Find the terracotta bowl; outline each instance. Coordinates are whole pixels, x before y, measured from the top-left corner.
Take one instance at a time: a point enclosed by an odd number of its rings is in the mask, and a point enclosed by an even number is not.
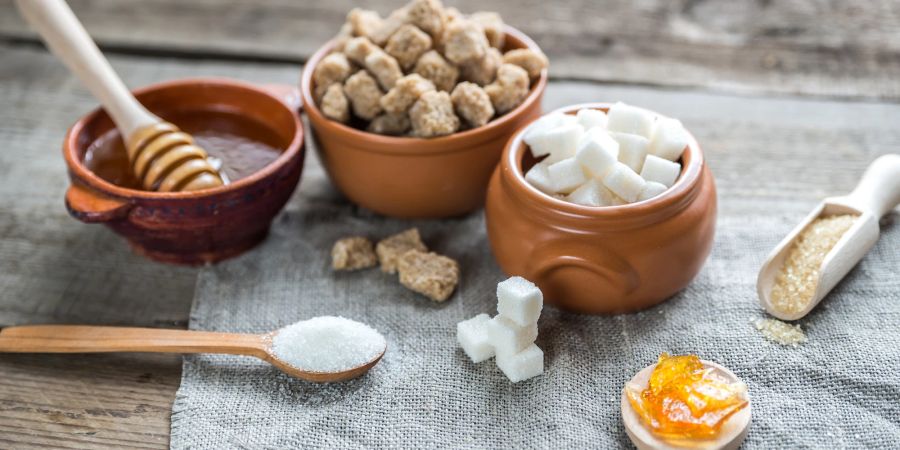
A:
[[[299,99],[294,88],[283,86],[260,87],[233,80],[213,78],[198,78],[159,83],[135,91],[136,96],[148,109],[164,118],[176,111],[213,110],[235,112],[269,126],[287,144],[279,157],[260,171],[222,187],[197,192],[161,193],[122,188],[103,180],[86,168],[83,162],[86,151],[94,141],[115,127],[103,110],[97,109],[80,119],[67,133],[63,147],[71,183],[66,195],[66,206],[72,216],[86,223],[104,223],[127,240],[136,252],[153,259],[171,263],[196,264],[215,262],[238,254],[254,246],[266,236],[270,223],[290,197],[300,178],[304,156],[302,127],[298,114]]]
[[[332,181],[340,191],[354,203],[387,216],[406,218],[437,218],[463,215],[483,206],[487,184],[506,143],[515,130],[540,116],[542,98],[547,82],[546,70],[533,85],[531,92],[522,105],[482,127],[444,137],[429,139],[384,136],[356,129],[324,117],[314,101],[312,74],[319,61],[330,52],[334,42],[329,42],[310,59],[303,72],[301,90],[305,109],[313,130],[321,160]],[[517,30],[507,27],[506,49],[529,47],[539,51],[535,43]]]
[[[486,202],[486,225],[491,246],[498,264],[508,274],[522,276],[536,283],[543,291],[547,302],[571,311],[587,313],[618,313],[635,311],[660,303],[686,286],[700,270],[712,248],[716,218],[716,194],[713,177],[704,161],[702,151],[693,136],[682,158],[682,173],[672,187],[657,197],[628,205],[608,207],[587,207],[569,203],[544,194],[526,182],[523,173],[536,162],[521,139],[527,129],[519,132],[511,139],[491,180]],[[610,104],[596,103],[567,107],[560,110],[569,113],[588,107],[606,110]]]

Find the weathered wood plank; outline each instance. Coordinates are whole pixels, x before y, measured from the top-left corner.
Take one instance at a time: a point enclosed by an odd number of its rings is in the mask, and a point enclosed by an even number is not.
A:
[[[890,0],[796,0],[784,2],[762,0],[738,2],[730,0],[649,0],[636,3],[629,0],[547,2],[540,0],[462,0],[445,2],[464,11],[497,10],[511,24],[531,35],[550,54],[552,77],[669,86],[691,86],[730,91],[793,93],[895,99],[900,97],[900,3]],[[358,4],[350,0],[335,0],[324,2],[217,0],[123,0],[115,2],[71,0],[73,8],[99,42],[117,48],[267,58],[301,62],[336,32],[347,11]],[[15,12],[12,1],[0,3],[0,35],[17,39],[34,37]],[[384,14],[402,4],[404,0],[375,0],[365,5]]]

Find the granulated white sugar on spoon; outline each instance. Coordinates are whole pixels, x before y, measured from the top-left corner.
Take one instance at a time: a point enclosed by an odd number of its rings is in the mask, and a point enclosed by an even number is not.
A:
[[[340,372],[367,364],[382,355],[386,347],[386,340],[378,331],[364,324],[343,317],[321,316],[298,322],[279,329],[272,342],[272,349],[276,357],[289,365],[306,372]]]

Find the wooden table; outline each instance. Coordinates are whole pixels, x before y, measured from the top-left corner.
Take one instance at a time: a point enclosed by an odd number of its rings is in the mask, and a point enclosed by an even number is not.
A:
[[[551,6],[539,0],[467,0],[452,3],[463,11],[496,10],[542,45],[552,60],[552,84],[544,104],[547,108],[584,100],[616,100],[620,96],[649,99],[662,92],[669,101],[695,101],[697,113],[686,124],[724,117],[743,99],[773,114],[764,121],[780,135],[796,140],[797,148],[815,155],[821,142],[816,136],[836,117],[859,116],[872,122],[849,140],[833,143],[832,151],[854,151],[865,145],[865,154],[876,154],[900,144],[894,125],[900,117],[900,4],[889,0],[850,1],[820,0],[737,2],[730,0],[571,1]],[[61,200],[67,183],[59,146],[66,128],[96,102],[45,50],[19,18],[11,2],[0,3],[0,133],[4,145],[0,157],[0,326],[28,323],[86,323],[186,328],[197,269],[163,266],[132,255],[122,241],[102,227],[82,224],[67,216]],[[296,83],[305,59],[337,29],[354,2],[343,0],[324,2],[220,0],[122,0],[115,2],[71,1],[73,8],[109,55],[116,69],[131,87],[184,76],[220,75],[260,82]],[[180,357],[165,355],[108,355],[62,356],[0,355],[0,448],[167,447],[171,404],[180,380]],[[698,132],[698,139],[719,151],[755,152],[754,135],[738,128]],[[790,117],[798,111],[822,114],[821,129]],[[808,201],[830,193],[799,188],[793,193]],[[718,167],[717,177],[728,177],[728,170],[752,170],[752,156],[743,167]],[[825,185],[848,189],[854,179],[829,180]],[[401,2],[372,1],[383,14]],[[868,161],[855,155],[850,164],[861,169]],[[742,192],[749,196],[765,187],[763,182]],[[313,159],[306,172],[321,170]]]

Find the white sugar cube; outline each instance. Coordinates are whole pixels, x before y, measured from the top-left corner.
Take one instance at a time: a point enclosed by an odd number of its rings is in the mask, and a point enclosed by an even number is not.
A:
[[[512,354],[502,354],[498,352],[496,362],[498,367],[508,378],[513,383],[528,379],[543,373],[543,352],[538,346],[532,344],[521,352]]]
[[[555,190],[549,176],[549,172],[548,170],[549,164],[543,162],[536,164],[524,175],[527,182],[539,190],[547,194],[554,194]]]
[[[472,318],[458,323],[457,326],[457,341],[466,354],[474,363],[478,363],[488,359],[494,356],[495,351],[489,340],[487,328],[490,321],[490,316],[486,314],[480,314]]]
[[[649,140],[642,136],[630,134],[614,132],[609,135],[618,142],[619,146],[618,160],[628,166],[636,172],[640,172],[644,161],[649,149]]]
[[[608,114],[608,122],[607,127],[609,131],[633,134],[648,138],[652,135],[655,118],[654,114],[646,110],[628,105],[618,102],[610,107]]]
[[[526,348],[535,341],[538,333],[538,328],[536,323],[532,323],[526,326],[521,326],[509,319],[501,315],[497,315],[488,322],[487,332],[489,341],[498,354],[502,352],[509,354],[516,353]]]
[[[569,158],[552,164],[548,167],[548,172],[551,183],[556,193],[568,194],[573,191],[587,180],[587,178],[580,164],[573,158]]]
[[[607,189],[598,178],[592,178],[583,184],[578,188],[567,196],[565,198],[566,201],[585,206],[592,206],[596,207],[605,206],[611,206],[616,204],[617,196]]]
[[[581,164],[586,171],[594,177],[602,177],[612,168],[617,160],[619,152],[619,143],[610,136],[605,130],[598,128],[594,128],[583,135],[579,143],[575,156],[576,160]]]
[[[661,118],[656,124],[654,128],[649,149],[649,153],[670,161],[677,161],[681,156],[689,142],[689,135],[679,120],[668,118]]]
[[[584,131],[580,124],[574,123],[568,123],[546,129],[539,132],[532,140],[530,147],[532,154],[537,157],[548,155],[546,162],[553,163],[574,156],[577,145]]]
[[[660,183],[653,181],[648,181],[637,199],[640,201],[646,200],[657,196],[664,192],[667,188],[666,186]]]
[[[529,280],[515,275],[497,285],[498,312],[501,316],[510,320],[521,326],[528,326],[537,322],[543,306],[543,295],[539,288]]]
[[[647,155],[640,174],[646,181],[650,181],[657,182],[667,187],[671,187],[674,183],[681,171],[681,164],[667,160],[654,155]]]
[[[578,111],[576,115],[579,124],[581,124],[586,131],[596,127],[602,128],[606,128],[608,120],[606,113],[604,111],[595,109],[586,108]]]
[[[630,203],[637,200],[646,183],[644,179],[634,171],[626,165],[622,163],[617,163],[613,169],[603,178],[603,184],[615,194]]]
[[[544,131],[559,126],[567,124],[573,124],[578,122],[577,117],[559,112],[554,112],[541,117],[529,125],[523,139],[529,146],[534,145],[532,141]]]

